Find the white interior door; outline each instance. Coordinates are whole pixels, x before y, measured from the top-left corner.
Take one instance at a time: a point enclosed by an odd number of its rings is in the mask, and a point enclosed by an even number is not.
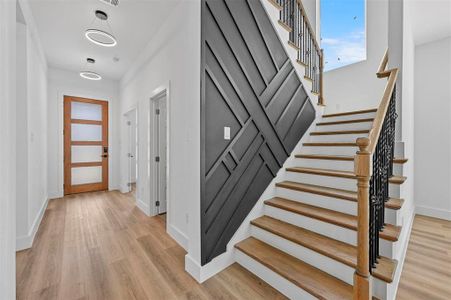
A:
[[[154,103],[155,111],[155,120],[154,143],[156,151],[156,171],[155,182],[157,201],[156,199],[158,214],[166,213],[167,207],[167,111],[166,92],[156,98]]]
[[[126,119],[127,127],[127,154],[126,152],[127,158],[128,169],[127,174],[127,180],[128,192],[132,191],[133,185],[137,183],[138,173],[137,163],[138,159],[138,153],[137,148],[138,150],[137,129],[137,113],[136,108],[125,115]]]

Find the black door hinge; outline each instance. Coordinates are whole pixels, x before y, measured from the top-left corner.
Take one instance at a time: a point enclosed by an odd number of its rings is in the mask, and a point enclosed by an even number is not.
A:
[[[160,206],[160,201],[156,201],[156,206]]]
[[[155,159],[156,162],[160,162],[160,157],[158,156],[156,156]]]

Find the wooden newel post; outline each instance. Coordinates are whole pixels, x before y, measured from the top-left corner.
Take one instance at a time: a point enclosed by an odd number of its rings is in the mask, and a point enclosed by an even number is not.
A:
[[[368,149],[371,141],[367,138],[358,138],[357,143],[359,150],[355,157],[355,173],[357,177],[358,197],[358,218],[357,241],[357,265],[354,277],[354,300],[367,300],[372,299],[372,282],[369,267],[369,182],[372,174],[372,163],[371,154]]]

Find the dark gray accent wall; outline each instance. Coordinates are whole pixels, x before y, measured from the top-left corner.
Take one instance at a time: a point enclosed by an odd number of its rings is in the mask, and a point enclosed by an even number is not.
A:
[[[314,119],[315,111],[295,70],[260,0],[203,0],[202,7],[201,138],[201,253],[202,264],[209,262],[215,257],[226,251],[226,246],[231,238],[281,167]],[[230,140],[224,140],[224,127],[230,127]]]

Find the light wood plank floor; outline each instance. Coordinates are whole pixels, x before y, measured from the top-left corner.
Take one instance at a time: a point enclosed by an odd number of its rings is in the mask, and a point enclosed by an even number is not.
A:
[[[166,234],[164,217],[147,217],[134,206],[132,196],[114,192],[99,192],[66,197],[50,201],[32,248],[17,253],[17,299],[62,299],[66,300],[75,299],[262,299],[284,299],[278,292],[237,264],[233,265],[221,273],[200,285],[184,271],[184,261],[185,251],[172,239]]]
[[[451,222],[433,218],[416,215],[414,222],[411,237],[408,248],[397,296],[397,300],[409,300],[418,299],[431,300],[440,299],[447,300],[451,299]]]

